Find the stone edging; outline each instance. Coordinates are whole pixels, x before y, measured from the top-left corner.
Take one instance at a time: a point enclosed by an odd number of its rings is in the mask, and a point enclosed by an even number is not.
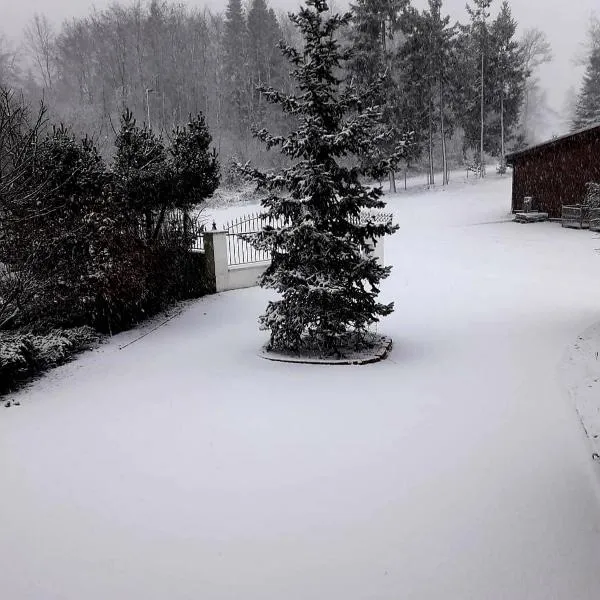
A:
[[[378,346],[371,351],[367,351],[359,355],[338,359],[287,355],[279,353],[267,351],[265,345],[259,352],[259,357],[269,361],[302,364],[328,365],[332,366],[347,365],[363,365],[375,363],[384,360],[392,350],[393,342],[391,338],[384,336],[380,336]]]

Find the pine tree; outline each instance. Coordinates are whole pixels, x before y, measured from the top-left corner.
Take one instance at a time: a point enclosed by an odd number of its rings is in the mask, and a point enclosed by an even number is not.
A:
[[[167,208],[175,208],[183,211],[183,222],[186,238],[190,221],[189,213],[192,208],[198,207],[214,194],[220,183],[220,167],[216,149],[211,149],[212,137],[207,126],[203,114],[191,118],[185,127],[176,127],[172,133],[170,145],[168,149],[168,169],[167,176],[171,184],[170,195],[171,201],[169,205],[163,204],[158,226],[161,227]]]
[[[592,50],[587,67],[583,82],[583,85],[578,97],[572,129],[575,131],[596,125],[600,125],[600,44]]]
[[[388,276],[391,268],[381,266],[373,255],[369,241],[395,231],[391,223],[379,224],[370,219],[363,222],[360,218],[362,209],[378,209],[383,207],[381,188],[367,188],[360,182],[361,168],[347,166],[351,157],[370,150],[379,141],[371,134],[381,116],[368,100],[374,89],[367,94],[360,94],[342,79],[344,67],[351,55],[350,50],[343,50],[336,36],[339,29],[349,23],[352,14],[324,16],[328,8],[324,0],[307,0],[306,6],[290,18],[302,34],[304,45],[302,51],[282,43],[282,50],[292,65],[298,93],[291,95],[272,89],[263,90],[266,97],[296,119],[299,127],[288,136],[274,136],[264,129],[256,134],[270,148],[277,147],[293,164],[279,173],[264,173],[246,166],[241,169],[270,193],[263,203],[269,219],[285,221],[282,229],[266,228],[256,236],[255,244],[272,252],[272,262],[260,280],[261,286],[276,290],[282,298],[269,302],[266,312],[260,319],[262,327],[270,331],[270,348],[287,351],[318,350],[323,353],[336,353],[350,334],[361,340],[368,327],[393,311],[393,304],[383,304],[376,301],[381,280]],[[372,167],[371,174],[376,175],[387,172],[402,150],[401,144],[395,156]]]
[[[420,27],[416,29],[421,38],[420,43],[424,56],[422,76],[425,83],[424,95],[427,105],[429,161],[429,183],[434,184],[434,134],[439,130],[441,142],[443,185],[448,183],[448,172],[446,146],[446,137],[450,122],[450,116],[448,96],[453,84],[452,55],[453,40],[455,33],[454,28],[449,26],[450,20],[449,16],[442,17],[442,0],[429,0],[429,10],[423,12],[419,19]]]
[[[356,4],[351,4],[353,15],[351,23],[350,38],[354,48],[353,56],[348,65],[358,83],[371,84],[377,76],[388,67],[394,51],[393,44],[395,35],[399,26],[401,12],[409,5],[408,0],[357,0]]]
[[[210,147],[212,138],[202,115],[191,117],[185,127],[175,127],[171,135],[171,144],[165,147],[163,139],[146,126],[139,127],[130,111],[126,110],[121,119],[121,128],[115,141],[116,151],[113,166],[113,181],[114,195],[126,211],[144,225],[146,242],[155,241],[159,234],[167,212],[176,209],[186,212],[211,196],[219,184],[219,165],[216,151]]]
[[[430,70],[431,64],[424,20],[422,14],[410,6],[403,14],[401,24],[404,40],[398,51],[398,58],[399,66],[402,113],[406,119],[406,123],[411,134],[410,159],[414,160],[419,158],[428,144],[432,132],[430,118],[431,114],[432,88],[430,78],[427,74]],[[432,159],[429,155],[429,182],[431,182]]]
[[[400,25],[400,13],[407,8],[408,0],[359,0],[351,6],[353,14],[348,35],[353,48],[353,55],[348,64],[349,71],[358,89],[366,89],[375,85],[382,72],[387,73],[381,84],[379,97],[372,100],[382,108],[382,122],[387,131],[388,140],[394,140],[403,135],[409,127],[401,121],[401,95],[397,75],[397,52],[395,46],[396,38]],[[378,154],[388,154],[392,149],[388,143],[379,148]],[[395,174],[392,170],[389,174],[391,191],[395,193]],[[373,160],[379,160],[376,155]]]
[[[168,149],[169,161],[169,179],[172,183],[171,195],[173,199],[172,207],[187,211],[210,198],[219,185],[220,177],[220,169],[216,150],[211,148],[212,138],[203,115],[199,115],[190,118],[185,127],[175,127],[171,137],[171,143]]]
[[[124,207],[143,222],[147,241],[153,239],[158,233],[158,220],[166,199],[170,193],[170,186],[167,180],[167,155],[162,139],[146,126],[139,128],[131,111],[126,110],[121,118],[121,127],[115,140],[116,152],[113,166],[115,194]]]
[[[253,0],[249,8],[247,21],[248,41],[248,71],[247,76],[251,83],[251,118],[253,126],[263,126],[267,117],[265,103],[259,88],[263,85],[280,87],[283,79],[283,58],[278,48],[278,43],[282,36],[278,22],[273,10],[268,8],[266,0]]]
[[[246,72],[247,64],[247,48],[248,40],[246,20],[242,6],[241,0],[229,0],[225,17],[223,41],[224,64],[223,69],[225,80],[224,85],[226,104],[226,127],[239,138],[243,138],[249,129],[249,100],[250,88]]]
[[[439,112],[442,158],[443,185],[447,185],[449,181],[449,173],[447,151],[447,137],[451,136],[454,128],[453,100],[457,79],[455,46],[457,30],[456,26],[450,26],[450,15],[442,16],[442,0],[430,0],[430,13],[432,17],[434,37],[437,41],[435,49],[439,95]]]
[[[517,24],[512,15],[508,1],[502,3],[499,14],[492,24],[490,30],[491,43],[489,87],[492,92],[492,103],[487,104],[493,108],[498,116],[495,127],[491,127],[493,140],[490,150],[495,153],[499,153],[501,170],[505,170],[506,143],[514,131],[518,123],[519,115],[523,100],[527,73],[524,62],[524,56],[515,37]]]
[[[461,124],[465,133],[465,147],[476,148],[478,152],[477,160],[480,177],[485,177],[485,142],[487,109],[491,94],[488,88],[488,76],[491,40],[488,21],[493,0],[471,0],[472,5],[467,5],[467,9],[471,22],[467,25],[461,27],[462,33],[458,50],[464,61],[462,67],[463,73],[468,75],[464,80],[461,87],[462,101]]]

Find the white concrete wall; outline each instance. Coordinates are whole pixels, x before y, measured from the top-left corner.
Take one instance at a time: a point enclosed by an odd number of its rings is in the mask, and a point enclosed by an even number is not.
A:
[[[373,249],[373,254],[381,266],[385,266],[384,245],[384,238],[380,238],[373,240],[367,244]]]
[[[230,290],[247,288],[256,286],[259,278],[269,266],[270,262],[261,262],[252,264],[229,267],[228,272],[228,277],[224,289]],[[217,290],[221,292],[225,290]]]
[[[220,292],[230,290],[241,289],[256,286],[259,278],[268,267],[270,263],[266,262],[229,266],[227,256],[227,231],[211,231],[205,233],[205,248],[208,272],[214,277],[214,292]],[[374,254],[382,265],[384,264],[384,239],[380,238],[374,242]]]
[[[208,269],[209,274],[214,278],[214,291],[219,292],[256,286],[259,278],[269,265],[269,262],[265,262],[232,266],[228,266],[227,249],[227,231],[211,231],[205,233],[205,245]]]

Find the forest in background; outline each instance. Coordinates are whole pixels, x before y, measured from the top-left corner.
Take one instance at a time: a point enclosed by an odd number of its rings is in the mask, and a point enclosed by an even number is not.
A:
[[[277,166],[278,155],[266,153],[254,139],[251,130],[265,126],[284,132],[291,126],[276,107],[267,103],[257,86],[266,85],[290,91],[291,82],[287,64],[278,47],[279,39],[296,46],[301,43],[286,13],[276,13],[266,0],[230,0],[223,14],[162,0],[139,1],[127,4],[117,2],[104,10],[94,10],[85,18],[71,19],[57,26],[44,14],[35,14],[24,32],[22,45],[12,52],[5,43],[0,52],[0,85],[21,89],[29,102],[36,103],[43,99],[53,122],[63,122],[79,135],[90,134],[103,154],[109,158],[120,114],[127,108],[157,131],[164,132],[187,122],[189,115],[204,114],[228,179],[230,159],[253,160],[265,166]],[[508,150],[537,142],[547,103],[539,81],[539,67],[553,59],[550,45],[543,31],[530,28],[517,37],[517,20],[506,0],[472,0],[468,5],[465,23],[452,23],[444,13],[443,0],[430,0],[427,10],[419,11],[407,0],[358,0],[351,6],[353,17],[350,26],[339,34],[356,52],[347,75],[359,85],[367,85],[382,72],[387,76],[381,99],[386,125],[399,136],[411,134],[413,145],[408,165],[429,171],[431,178],[446,166],[469,166],[477,169],[483,154],[501,159]],[[598,41],[598,22],[593,20],[586,62],[593,63]],[[595,120],[593,110],[579,108],[578,125]],[[573,99],[572,114],[583,103],[581,97]]]

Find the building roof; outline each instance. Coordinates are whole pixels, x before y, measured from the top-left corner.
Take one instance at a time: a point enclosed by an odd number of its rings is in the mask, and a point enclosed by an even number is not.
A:
[[[529,154],[542,149],[556,145],[560,145],[560,144],[582,135],[584,135],[596,131],[600,137],[600,124],[558,137],[553,138],[542,143],[534,145],[520,151],[511,153],[506,156],[506,160],[509,164],[513,162],[515,158],[521,157],[523,155]]]

